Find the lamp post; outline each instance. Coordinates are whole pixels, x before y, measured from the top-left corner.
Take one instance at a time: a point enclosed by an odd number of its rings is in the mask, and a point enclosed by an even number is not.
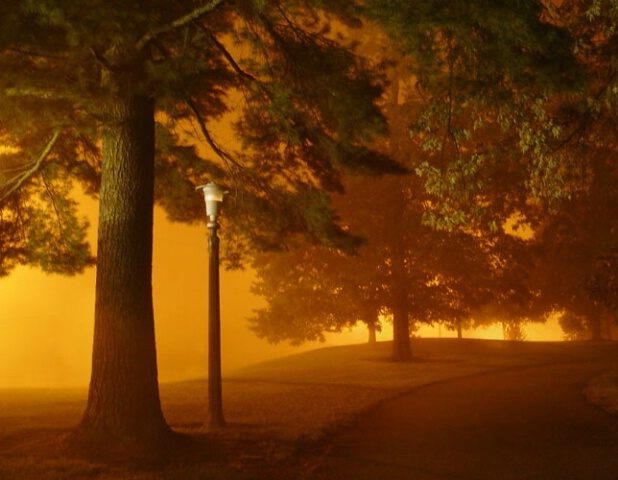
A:
[[[196,188],[203,192],[208,220],[209,240],[209,280],[208,299],[209,303],[208,316],[208,398],[210,422],[210,428],[219,428],[225,426],[222,403],[221,352],[220,303],[219,268],[219,239],[217,235],[219,207],[226,192],[217,185],[211,182]]]

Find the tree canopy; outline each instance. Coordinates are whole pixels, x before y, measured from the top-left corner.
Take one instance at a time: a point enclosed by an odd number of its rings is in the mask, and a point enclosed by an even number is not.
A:
[[[213,179],[233,192],[234,206],[228,209],[230,259],[240,261],[250,249],[279,247],[285,238],[295,234],[348,249],[358,241],[336,223],[327,193],[341,190],[341,171],[400,172],[403,168],[365,146],[374,134],[386,133],[386,122],[377,104],[383,88],[381,73],[369,69],[334,25],[358,23],[355,5],[344,2],[273,2],[216,0],[144,4],[138,1],[94,0],[86,3],[63,0],[34,1],[24,0],[0,6],[0,137],[20,171],[3,185],[2,216],[10,226],[19,220],[20,235],[3,235],[3,249],[13,257],[2,264],[7,271],[16,262],[32,262],[36,257],[29,252],[34,239],[62,239],[62,262],[79,268],[72,258],[88,258],[81,233],[85,227],[67,196],[76,182],[99,199],[95,325],[92,373],[88,402],[84,417],[74,436],[75,445],[90,446],[94,452],[113,445],[129,454],[133,449],[154,450],[168,442],[171,433],[162,416],[158,394],[151,277],[153,202],[165,207],[173,220],[192,221],[204,219],[203,205],[194,187]],[[228,115],[241,146],[221,145],[213,125]],[[25,212],[37,194],[44,204],[36,214],[36,223],[28,224]],[[49,236],[35,227],[56,228],[60,234]]]
[[[189,0],[184,2],[96,0],[21,0],[0,5],[0,276],[18,264],[36,264],[49,271],[78,272],[92,262],[85,240],[86,221],[79,218],[71,194],[77,186],[100,199],[93,364],[88,406],[75,438],[86,444],[148,447],[165,444],[171,433],[162,416],[158,394],[151,277],[153,203],[163,206],[173,221],[203,221],[203,205],[194,187],[213,179],[231,192],[224,222],[226,257],[231,265],[241,265],[252,251],[284,249],[298,238],[339,251],[353,251],[363,242],[338,216],[331,196],[345,192],[346,172],[381,174],[415,172],[420,178],[387,193],[396,197],[388,214],[396,230],[384,231],[382,271],[393,279],[390,300],[400,347],[392,357],[408,359],[409,317],[427,318],[418,296],[441,273],[440,285],[456,293],[458,312],[483,304],[483,288],[470,293],[464,276],[434,257],[441,249],[455,249],[490,273],[496,260],[479,253],[479,245],[488,246],[508,219],[517,216],[549,233],[552,227],[546,213],[568,213],[569,199],[581,198],[603,173],[595,159],[613,160],[616,87],[614,40],[616,10],[612,0],[550,2],[376,1],[331,1]],[[421,235],[421,218],[435,228],[463,233],[446,232],[429,258],[419,258],[413,242],[436,238]],[[358,55],[369,42],[350,32],[365,21],[389,34],[391,42]],[[224,144],[216,132],[223,125],[233,129],[237,144]],[[614,242],[613,224],[601,215],[607,238]],[[389,118],[392,126],[385,146],[376,146],[375,137],[389,134]],[[383,98],[386,86],[408,88]],[[503,274],[504,286],[519,276]],[[486,243],[466,243],[477,234]],[[491,278],[479,274],[479,286]],[[412,146],[401,148],[405,135]]]

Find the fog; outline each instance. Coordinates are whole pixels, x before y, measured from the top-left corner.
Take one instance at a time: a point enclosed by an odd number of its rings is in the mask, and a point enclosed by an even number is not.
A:
[[[94,315],[95,270],[91,268],[86,273],[73,277],[44,274],[37,270],[21,267],[0,281],[0,387],[49,386],[68,386],[85,385],[89,382]],[[170,223],[163,212],[157,209],[155,215],[153,283],[159,374],[161,382],[204,376],[207,371],[207,271],[208,263],[206,225],[190,226]],[[288,345],[271,345],[252,334],[247,328],[246,317],[261,304],[260,299],[250,293],[251,271],[229,272],[221,270],[222,361],[224,372],[245,365],[321,346],[320,342],[295,348]],[[365,332],[356,332],[336,338],[336,343],[357,343],[365,340]],[[92,226],[96,225],[94,202],[85,202],[84,211],[91,218]]]
[[[0,387],[47,387],[85,385],[89,382],[94,315],[95,270],[91,268],[85,273],[74,277],[52,276],[33,269],[21,267],[12,272],[11,276],[0,279]],[[155,209],[153,282],[159,377],[164,382],[205,376],[207,371],[207,230],[205,224],[192,226],[170,223],[162,210]],[[233,272],[221,270],[222,369],[224,373],[242,366],[327,345],[366,342],[367,334],[363,328],[328,336],[325,344],[316,342],[295,348],[286,344],[272,345],[258,338],[248,330],[246,319],[254,309],[262,305],[261,299],[249,293],[253,275],[251,271]],[[561,340],[561,334],[557,325],[528,327],[526,332],[528,340]],[[89,200],[82,203],[83,214],[89,217],[92,223],[90,240],[95,243],[96,203]],[[501,327],[465,333],[467,337],[488,338],[502,338]],[[437,328],[422,328],[418,335],[452,337],[455,333]],[[390,340],[392,331],[386,327],[377,340]]]

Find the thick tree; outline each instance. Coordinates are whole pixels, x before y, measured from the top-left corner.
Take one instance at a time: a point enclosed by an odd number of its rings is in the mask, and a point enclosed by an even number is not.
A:
[[[374,100],[382,93],[378,81],[340,39],[341,30],[328,28],[333,17],[348,25],[356,24],[354,2],[274,2],[223,0],[149,3],[94,0],[86,3],[67,0],[24,0],[0,5],[0,139],[25,158],[37,158],[52,138],[55,153],[31,172],[59,171],[59,184],[68,189],[68,177],[82,181],[88,191],[100,192],[99,234],[93,372],[87,410],[75,437],[85,443],[148,448],[171,438],[159,405],[150,278],[153,199],[165,206],[173,219],[191,221],[204,217],[194,186],[213,178],[227,185],[236,200],[227,217],[231,219],[228,259],[240,259],[251,247],[274,248],[296,233],[340,249],[354,244],[354,238],[334,221],[327,192],[342,191],[341,172],[352,167],[367,172],[401,169],[363,146],[373,132],[385,132],[385,123]],[[445,116],[438,117],[451,145],[438,160],[456,152],[446,183],[431,178],[427,188],[453,200],[478,200],[478,183],[473,181],[481,158],[476,148],[464,149],[457,140],[478,123],[480,109],[466,109],[462,98],[497,84],[497,94],[485,96],[501,104],[531,83],[563,76],[556,64],[570,47],[561,31],[541,21],[541,3],[530,0],[513,6],[491,3],[431,3],[369,2],[373,16],[393,30],[409,53],[438,59],[432,100],[454,99],[451,79],[465,79],[463,94],[454,105],[467,114],[468,127],[457,128]],[[240,109],[234,123],[245,147],[239,154],[219,144],[211,126],[233,106]],[[196,130],[221,160],[202,160],[187,135]],[[540,135],[531,128],[519,128],[527,152],[532,151]],[[527,94],[512,101],[534,117],[541,111]],[[26,185],[35,186],[36,176],[28,174],[10,201],[28,201],[32,195],[17,195]],[[512,112],[493,108],[494,123],[502,127]],[[447,185],[473,185],[461,198]],[[432,76],[419,68],[426,92]],[[541,133],[552,132],[554,127],[542,117]],[[479,65],[485,66],[482,76],[472,74]],[[421,174],[434,171],[419,165]],[[508,178],[509,168],[502,168],[503,178]],[[63,224],[82,227],[77,220]],[[402,302],[400,318],[407,319]]]
[[[54,155],[46,155],[2,204],[22,210],[40,185],[35,174],[47,169],[59,172],[58,185],[69,189],[70,179],[78,180],[100,198],[93,364],[87,408],[72,440],[86,448],[108,447],[117,452],[154,451],[174,438],[162,415],[158,392],[151,280],[153,202],[159,201],[175,220],[192,221],[204,218],[202,204],[194,186],[214,178],[232,190],[235,204],[228,212],[235,225],[230,241],[230,259],[239,259],[249,248],[278,246],[293,233],[343,248],[356,241],[332,217],[327,192],[341,190],[341,170],[357,168],[367,172],[401,170],[398,166],[362,145],[374,133],[385,132],[385,123],[375,102],[381,92],[378,79],[369,73],[343,40],[328,32],[331,19],[354,24],[353,6],[345,2],[263,2],[222,0],[154,3],[96,0],[86,3],[66,0],[25,0],[0,6],[1,138],[23,158],[31,157],[53,138]],[[218,143],[211,124],[232,108],[236,109],[235,125],[244,147],[238,154]],[[193,130],[220,160],[203,159],[191,144]],[[79,230],[84,224],[65,222]]]

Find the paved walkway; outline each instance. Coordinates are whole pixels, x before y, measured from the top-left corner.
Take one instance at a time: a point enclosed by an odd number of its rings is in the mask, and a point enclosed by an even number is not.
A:
[[[618,417],[611,416],[587,402],[581,391],[590,379],[616,366],[600,360],[582,364],[576,363],[534,367],[475,376],[422,387],[393,401],[388,402],[336,437],[317,468],[304,477],[311,480],[344,479],[365,480],[512,480],[618,480]]]

